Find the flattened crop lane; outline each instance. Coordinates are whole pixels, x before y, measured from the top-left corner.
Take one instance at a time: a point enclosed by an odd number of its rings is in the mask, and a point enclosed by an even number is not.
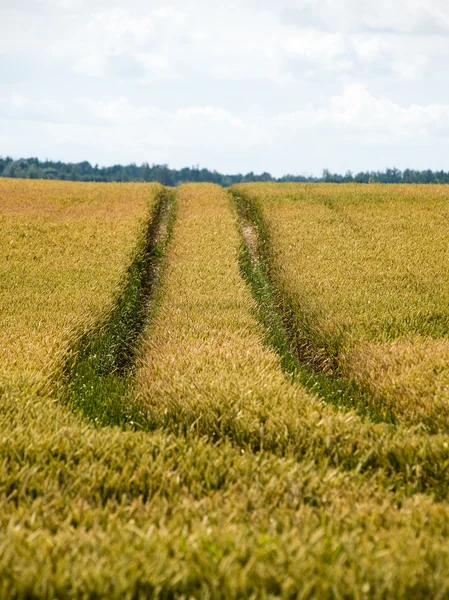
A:
[[[109,314],[91,331],[83,337],[72,351],[74,358],[70,355],[66,365],[67,381],[66,398],[75,410],[82,412],[85,416],[97,424],[106,425],[124,425],[134,427],[140,426],[141,416],[137,410],[137,405],[130,400],[130,389],[132,388],[135,358],[138,352],[141,335],[155,308],[158,288],[162,274],[165,254],[168,245],[175,216],[175,197],[174,192],[161,187],[157,194],[154,208],[148,220],[146,228],[136,246],[133,260],[128,269],[121,293]]]
[[[163,428],[176,433],[204,436],[213,442],[225,438],[250,451],[266,451],[358,471],[370,475],[375,471],[386,486],[393,489],[404,488],[408,493],[429,492],[440,498],[447,496],[449,453],[447,438],[436,436],[429,441],[400,427],[365,421],[352,411],[344,413],[325,405],[301,386],[291,384],[281,371],[279,357],[263,343],[265,332],[256,319],[257,310],[248,285],[244,282],[239,269],[240,237],[230,198],[225,191],[212,184],[182,186],[178,191],[178,217],[168,255],[162,302],[147,334],[137,375],[141,409],[148,429]]]

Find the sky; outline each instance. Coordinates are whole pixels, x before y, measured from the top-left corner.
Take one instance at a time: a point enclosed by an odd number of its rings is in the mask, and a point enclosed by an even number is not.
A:
[[[169,0],[162,2],[147,0],[23,0],[19,3],[0,0],[0,156],[45,158],[105,165],[134,162],[165,163],[174,168],[197,165],[227,173],[267,171],[276,176],[287,174],[319,175],[325,167],[333,172],[379,170],[387,167],[449,170],[449,2],[442,0],[231,0]]]

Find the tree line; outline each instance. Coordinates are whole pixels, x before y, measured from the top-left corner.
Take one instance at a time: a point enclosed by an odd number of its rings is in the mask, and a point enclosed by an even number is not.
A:
[[[259,175],[253,173],[228,175],[196,166],[179,169],[171,169],[165,164],[152,164],[144,163],[139,166],[134,163],[125,166],[117,165],[106,167],[93,166],[87,161],[76,163],[66,163],[59,161],[41,161],[37,158],[28,158],[16,160],[10,157],[0,158],[0,177],[36,179],[52,179],[91,182],[159,182],[164,185],[175,186],[185,182],[211,182],[227,187],[237,183],[254,182],[298,182],[369,183],[373,182],[384,183],[449,183],[449,172],[441,171],[406,169],[402,171],[394,168],[383,171],[368,171],[355,174],[349,171],[344,175],[333,173],[325,169],[320,177],[297,175],[288,175],[278,178],[272,177],[270,173],[265,172]]]

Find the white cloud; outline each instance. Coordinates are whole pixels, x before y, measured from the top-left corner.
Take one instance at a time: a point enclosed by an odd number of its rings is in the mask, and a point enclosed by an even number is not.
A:
[[[87,25],[87,29],[103,46],[112,47],[125,37],[127,41],[131,41],[138,44],[145,43],[154,28],[153,20],[149,17],[139,17],[131,15],[127,10],[119,8],[97,13],[90,20]]]
[[[89,101],[82,102],[91,112],[94,118],[103,121],[107,121],[109,127],[112,123],[118,126],[126,126],[133,123],[137,123],[151,119],[158,119],[166,115],[166,111],[151,107],[136,107],[132,105],[126,97],[122,97],[108,102],[99,102],[93,103]]]
[[[258,123],[246,122],[220,107],[206,106],[193,106],[181,108],[172,111],[151,106],[135,106],[125,96],[105,103],[92,103],[86,100],[82,104],[90,114],[93,121],[110,130],[115,130],[123,139],[127,138],[130,144],[137,144],[144,148],[146,139],[161,146],[199,148],[203,147],[210,148],[222,144],[249,147],[266,140],[267,134]]]
[[[24,50],[70,62],[75,73],[95,77],[126,78],[127,67],[134,78],[151,81],[181,76],[190,69],[209,77],[236,80],[257,77],[281,84],[303,79],[305,75],[335,72],[338,77],[350,72],[354,77],[361,68],[388,71],[405,78],[417,78],[443,53],[447,61],[449,50],[444,38],[437,41],[438,34],[449,29],[449,5],[439,0],[345,0],[287,0],[274,4],[264,0],[256,5],[253,0],[229,1],[225,3],[185,0],[175,0],[168,5],[156,1],[130,0],[125,4],[114,1],[92,0],[88,5],[82,0],[65,0],[64,4],[52,0],[40,0],[41,15],[34,6],[28,22],[26,9],[0,8],[0,48],[16,46]],[[118,68],[109,67],[124,55],[128,61]]]
[[[13,120],[24,120],[37,121],[58,122],[64,119],[63,112],[59,106],[49,100],[41,100],[37,101],[29,98],[19,93],[13,92],[0,98],[0,113],[3,118],[7,118]]]
[[[144,17],[132,14],[122,7],[110,10],[96,13],[88,23],[84,33],[85,43],[81,50],[81,57],[76,59],[73,68],[76,73],[97,77],[117,77],[145,79],[162,78],[176,76],[171,66],[170,53],[164,51],[164,47],[177,31],[179,26],[184,20],[184,13],[168,8],[154,10]]]
[[[354,83],[345,88],[342,94],[331,97],[328,106],[323,108],[305,110],[279,115],[277,119],[280,124],[306,129],[312,127],[329,127],[339,130],[352,137],[357,137],[366,142],[376,143],[381,140],[385,142],[394,144],[404,140],[414,139],[424,137],[449,136],[449,104],[435,104],[423,105],[413,104],[406,106],[401,106],[384,97],[375,97],[362,84]]]
[[[352,40],[353,47],[357,56],[360,61],[366,61],[371,63],[377,61],[387,58],[388,52],[390,47],[386,40],[372,34],[364,35],[354,36]]]
[[[182,12],[173,8],[174,7],[166,6],[159,8],[152,11],[152,14],[156,17],[160,19],[164,19],[177,23],[183,23],[186,19],[186,15]]]
[[[221,108],[214,108],[210,106],[196,106],[184,109],[178,109],[176,112],[176,116],[187,121],[192,121],[205,120],[216,123],[220,123],[240,129],[244,129],[245,125],[243,121],[235,117],[227,111]]]
[[[368,31],[383,33],[387,32],[402,34],[424,33],[429,34],[441,34],[444,30],[449,31],[449,8],[445,0],[387,0],[341,0],[337,2],[333,0],[300,0],[292,2],[288,1],[283,3],[283,14],[287,15],[288,21],[304,19],[327,30],[357,33]]]
[[[327,64],[332,63],[335,69],[335,61],[340,61],[344,56],[346,51],[344,39],[342,35],[312,30],[300,30],[295,35],[287,37],[282,43],[288,57],[299,57],[306,60],[323,64]]]
[[[37,103],[19,94],[11,94],[0,99],[0,107],[3,115],[11,119],[24,120],[75,123],[85,126],[107,128],[129,138],[130,144],[137,140],[156,139],[161,146],[166,142],[172,146],[212,147],[221,143],[235,144],[248,147],[260,144],[267,145],[275,139],[296,137],[301,132],[308,135],[310,131],[324,131],[333,135],[341,135],[367,143],[380,143],[397,144],[410,139],[435,139],[449,136],[449,104],[436,103],[425,105],[413,104],[402,106],[383,96],[376,97],[361,83],[351,83],[339,94],[331,97],[326,105],[319,107],[311,107],[288,113],[281,113],[268,118],[255,115],[244,119],[220,106],[202,105],[185,106],[172,110],[150,105],[136,105],[125,95],[102,103],[85,99],[66,107],[66,111],[56,110],[54,103]]]

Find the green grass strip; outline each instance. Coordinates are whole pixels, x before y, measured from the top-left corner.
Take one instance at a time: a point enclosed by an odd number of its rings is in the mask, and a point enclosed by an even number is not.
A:
[[[138,405],[129,398],[133,382],[134,366],[143,330],[156,306],[157,292],[162,273],[163,262],[170,239],[176,214],[176,199],[174,190],[162,189],[157,197],[154,209],[146,228],[136,247],[133,260],[128,270],[124,287],[112,310],[105,319],[83,337],[71,353],[65,369],[67,382],[66,397],[72,408],[99,426],[112,425],[129,426],[133,428],[142,428],[144,417]]]
[[[377,410],[370,401],[368,392],[362,389],[353,381],[335,374],[336,368],[333,375],[326,374],[302,355],[301,346],[297,341],[297,332],[300,325],[288,299],[281,294],[274,284],[272,276],[273,253],[268,229],[260,209],[255,202],[239,191],[230,190],[236,206],[243,239],[242,251],[240,257],[241,270],[252,291],[253,296],[257,303],[259,320],[264,327],[266,343],[280,355],[282,369],[295,381],[299,383],[324,401],[340,408],[353,409],[362,416],[367,417],[374,422],[398,423],[391,412]],[[252,249],[244,230],[253,232],[255,240]],[[313,347],[313,340],[309,339],[309,344]]]

